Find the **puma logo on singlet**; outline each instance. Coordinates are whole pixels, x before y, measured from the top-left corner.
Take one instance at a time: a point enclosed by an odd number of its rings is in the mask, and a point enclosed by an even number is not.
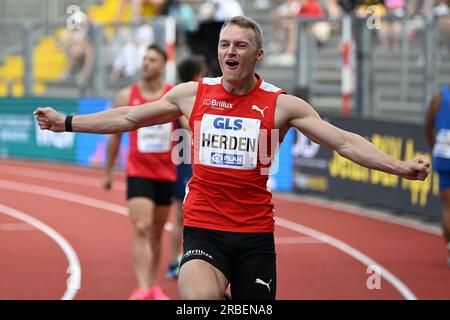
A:
[[[270,293],[270,284],[272,281],[272,279],[269,279],[271,280],[267,283],[260,279],[258,277],[255,282],[257,284],[261,284],[265,286],[267,286],[267,287]]]
[[[269,107],[264,107],[266,108],[262,109],[255,105],[252,105],[251,109],[254,110],[255,110],[261,113],[261,114],[264,118],[264,111]]]

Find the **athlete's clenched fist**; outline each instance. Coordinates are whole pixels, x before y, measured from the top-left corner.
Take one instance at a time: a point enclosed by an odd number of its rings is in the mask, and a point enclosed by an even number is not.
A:
[[[38,107],[34,112],[36,119],[41,130],[48,130],[56,132],[63,132],[65,129],[65,116],[59,113],[50,107]]]

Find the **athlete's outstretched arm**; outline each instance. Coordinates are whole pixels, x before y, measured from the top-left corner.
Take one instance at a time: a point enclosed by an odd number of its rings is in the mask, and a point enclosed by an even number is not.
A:
[[[173,88],[167,93],[160,100],[134,107],[126,106],[91,114],[74,116],[72,120],[72,131],[77,132],[97,133],[104,134],[115,133],[135,130],[140,127],[155,125],[169,122],[182,116],[183,112],[180,106],[187,98],[187,96],[191,96],[196,87],[196,83],[181,84]],[[41,129],[57,132],[61,132],[65,130],[65,116],[59,113],[52,108],[47,107],[45,108],[37,108],[34,113]]]
[[[420,180],[424,180],[430,172],[430,162],[423,156],[419,156],[409,161],[403,161],[396,159],[380,150],[374,145],[359,135],[338,128],[327,122],[322,120],[315,110],[306,102],[296,97],[288,95],[280,95],[277,102],[277,113],[276,122],[278,126],[288,125],[296,128],[302,132],[313,141],[334,150],[344,157],[365,167],[401,176],[408,179]]]

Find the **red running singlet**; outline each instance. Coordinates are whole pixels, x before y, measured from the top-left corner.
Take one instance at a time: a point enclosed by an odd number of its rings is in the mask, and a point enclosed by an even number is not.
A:
[[[176,167],[171,159],[171,152],[175,142],[171,141],[171,134],[176,128],[177,122],[174,121],[169,123],[147,127],[140,128],[129,133],[129,147],[126,170],[126,175],[130,177],[136,177],[174,182],[176,179]],[[129,106],[135,106],[160,99],[158,98],[150,101],[142,97],[137,82],[131,86],[131,92],[129,102]],[[167,84],[163,93],[164,94],[172,88],[172,85]]]
[[[184,204],[184,224],[188,226],[232,232],[272,232],[274,228],[274,209],[271,192],[267,188],[268,173],[272,158],[271,140],[277,97],[285,91],[263,81],[257,74],[258,82],[254,89],[246,95],[235,95],[226,91],[222,84],[222,78],[206,78],[200,79],[195,103],[189,120],[194,139],[194,146],[192,150],[193,168],[193,176],[187,186],[187,193]],[[278,138],[274,145],[278,146]]]

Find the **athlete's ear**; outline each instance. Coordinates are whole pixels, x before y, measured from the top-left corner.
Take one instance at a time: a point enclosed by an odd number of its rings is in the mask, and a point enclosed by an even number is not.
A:
[[[258,50],[256,57],[257,61],[259,61],[263,58],[264,54],[264,50],[262,48]]]

